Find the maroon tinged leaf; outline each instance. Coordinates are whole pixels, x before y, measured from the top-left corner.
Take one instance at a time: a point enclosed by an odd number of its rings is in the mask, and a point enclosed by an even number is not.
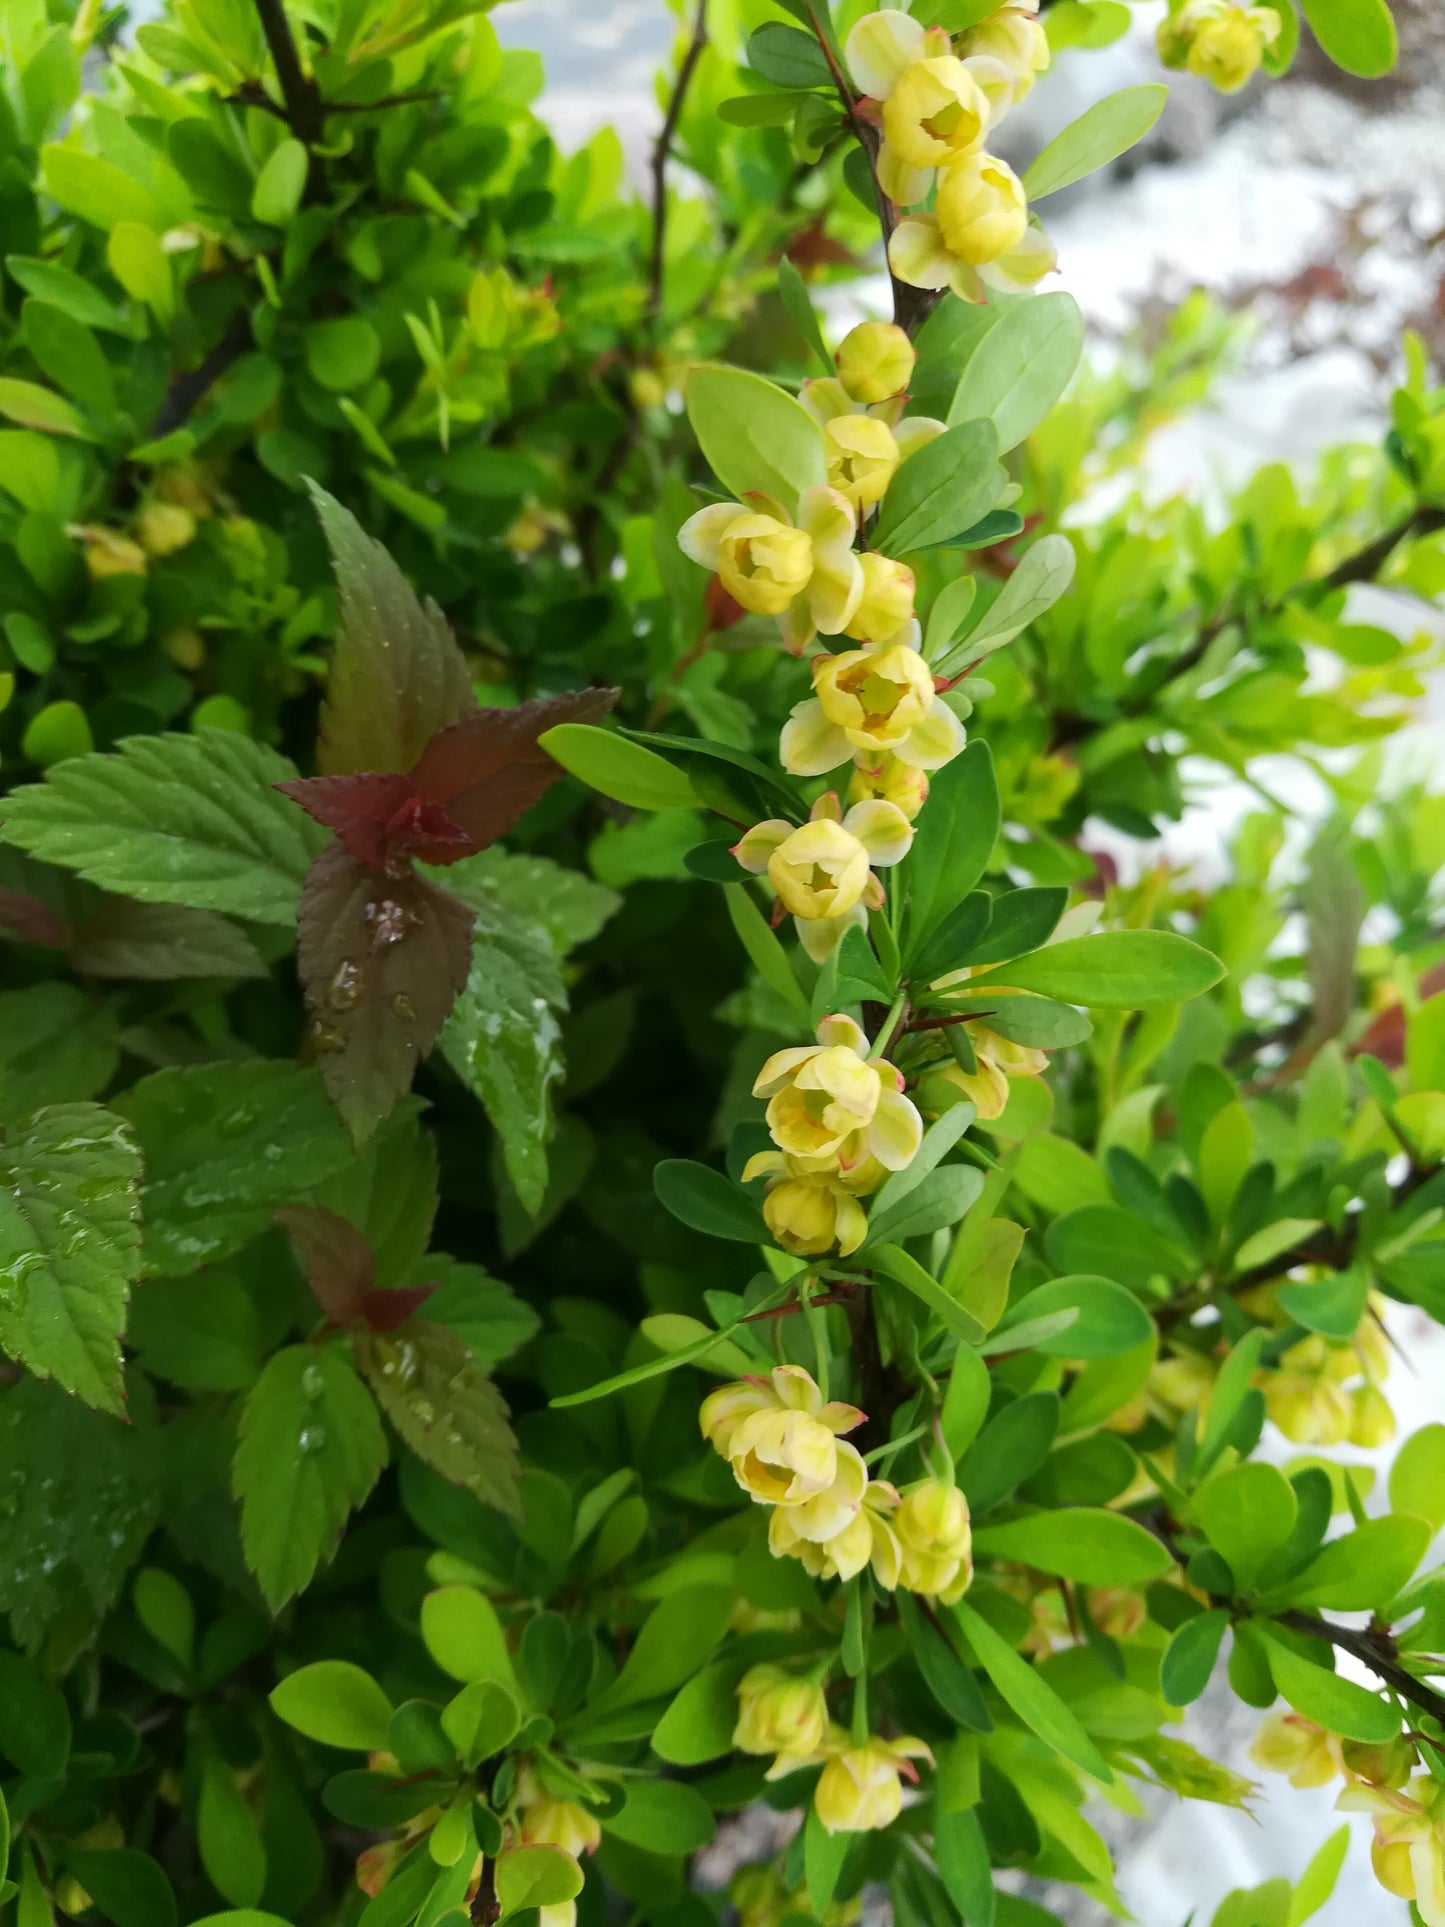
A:
[[[69,938],[66,925],[52,908],[39,898],[26,892],[8,888],[0,888],[0,924],[7,933],[23,941],[46,947],[63,948]]]
[[[614,705],[618,691],[589,689],[533,700],[511,709],[477,709],[432,738],[409,773],[374,772],[291,780],[276,786],[340,838],[349,853],[379,871],[405,857],[443,866],[484,849],[508,831],[563,772],[536,740],[541,733],[560,722],[599,720]]]
[[[363,865],[340,841],[328,845],[313,862],[303,889],[298,921],[298,964],[308,1012],[308,1046],[330,1095],[356,1142],[362,1142],[409,1087],[418,1061],[426,1055],[469,973],[473,915],[461,902],[405,868],[385,874]]]
[[[290,1235],[313,1296],[332,1326],[345,1327],[362,1324],[375,1333],[389,1333],[405,1322],[435,1291],[436,1283],[390,1289],[374,1288],[374,1254],[368,1238],[344,1217],[324,1206],[304,1205],[281,1208],[274,1215]]]
[[[420,602],[386,549],[366,535],[355,518],[328,494],[313,487],[313,497],[331,552],[339,592],[341,627],[332,654],[317,757],[319,770],[327,776],[357,772],[401,772],[410,769],[434,735],[476,707],[467,665],[438,606]]]

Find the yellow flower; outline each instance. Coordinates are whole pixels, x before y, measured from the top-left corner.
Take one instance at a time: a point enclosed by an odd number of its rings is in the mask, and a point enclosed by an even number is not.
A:
[[[138,543],[102,527],[84,527],[70,530],[85,540],[84,558],[88,572],[93,580],[102,580],[116,575],[129,574],[145,575],[148,571],[147,554]]]
[[[1023,187],[1008,164],[980,150],[966,155],[949,165],[940,176],[935,210],[944,245],[953,256],[976,267],[996,260],[1018,245],[1027,230],[1027,202]]]
[[[861,513],[874,506],[883,497],[902,458],[892,432],[882,420],[865,413],[849,413],[832,418],[823,428],[828,482]]]
[[[814,1794],[814,1808],[828,1833],[875,1830],[890,1825],[902,1809],[902,1774],[915,1781],[918,1775],[911,1762],[919,1757],[932,1763],[932,1752],[923,1741],[906,1737],[891,1742],[875,1736],[859,1746],[845,1744],[826,1762]]]
[[[161,501],[153,501],[136,517],[135,534],[140,544],[149,556],[164,558],[187,546],[195,537],[197,520],[187,507]]]
[[[822,1543],[811,1539],[798,1532],[796,1511],[777,1509],[769,1521],[769,1546],[775,1557],[793,1556],[799,1560],[814,1578],[848,1580],[871,1564],[874,1575],[883,1588],[892,1592],[899,1583],[903,1554],[892,1520],[900,1501],[896,1489],[886,1481],[870,1480],[850,1521]]]
[[[1348,1442],[1360,1447],[1373,1448],[1382,1445],[1394,1436],[1396,1423],[1392,1410],[1383,1392],[1376,1385],[1366,1384],[1354,1389],[1350,1395],[1352,1416]]]
[[[1255,1380],[1264,1394],[1267,1415],[1285,1437],[1298,1444],[1337,1445],[1348,1440],[1355,1413],[1348,1392],[1325,1372],[1313,1373],[1283,1369],[1258,1373]]]
[[[858,1457],[853,1448],[839,1445],[839,1435],[854,1429],[865,1417],[858,1408],[839,1402],[825,1402],[815,1380],[800,1366],[779,1366],[766,1378],[751,1379],[719,1389],[705,1400],[698,1416],[703,1434],[730,1464],[739,1485],[757,1501],[780,1506],[798,1506],[829,1492],[836,1482],[840,1455]]]
[[[864,406],[883,402],[906,391],[916,366],[916,352],[906,332],[893,322],[871,321],[857,324],[844,338],[833,356],[839,379],[849,400]]]
[[[907,853],[913,838],[913,826],[895,805],[877,799],[853,805],[844,816],[835,794],[828,792],[814,804],[809,822],[799,827],[780,819],[768,819],[749,830],[732,849],[740,865],[755,874],[765,871],[784,908],[794,916],[801,942],[816,962],[828,956],[850,923],[864,921],[864,909],[880,907],[884,893],[872,870],[898,863]]]
[[[521,1816],[520,1835],[523,1844],[558,1846],[574,1857],[594,1851],[600,1841],[601,1831],[598,1820],[579,1803],[563,1798],[557,1798],[543,1792],[525,1806]]]
[[[819,1170],[852,1170],[869,1158],[889,1170],[903,1170],[916,1154],[922,1138],[922,1119],[903,1093],[903,1077],[891,1063],[865,1061],[868,1037],[846,1014],[825,1017],[816,1028],[817,1044],[778,1051],[765,1062],[753,1086],[753,1096],[768,1098],[766,1118],[770,1134],[779,1149]]]
[[[745,1182],[762,1175],[769,1180],[763,1206],[764,1220],[779,1246],[796,1256],[812,1256],[835,1250],[846,1256],[862,1244],[867,1230],[866,1214],[858,1202],[859,1178],[866,1175],[875,1186],[882,1174],[881,1167],[867,1165],[849,1181],[837,1172],[809,1168],[808,1164],[781,1152],[760,1152],[749,1160],[743,1171]]]
[[[866,96],[885,101],[908,68],[921,59],[951,52],[949,37],[942,29],[930,31],[908,13],[895,9],[884,9],[861,17],[847,35],[845,55],[849,71],[857,89]]]
[[[913,630],[915,582],[914,574],[906,565],[875,552],[868,552],[859,559],[863,574],[863,591],[846,628],[849,636],[864,643],[883,643],[896,641],[908,635]]]
[[[755,509],[728,502],[710,505],[687,519],[678,532],[679,545],[690,558],[716,573],[727,592],[745,610],[778,618],[787,646],[800,653],[816,633],[837,634],[845,630],[863,594],[863,573],[852,546],[856,530],[855,511],[847,499],[833,489],[817,485],[802,491],[795,521],[780,503],[759,495]]]
[[[893,803],[911,822],[916,818],[927,797],[929,785],[927,772],[901,760],[898,756],[890,752],[873,762],[857,765],[850,779],[847,800],[851,803],[878,798]]]
[[[1372,1862],[1377,1879],[1393,1895],[1414,1902],[1425,1927],[1445,1927],[1445,1796],[1431,1776],[1422,1774],[1411,1781],[1407,1790],[1391,1790],[1350,1783],[1335,1801],[1338,1810],[1370,1812],[1374,1821]]]
[[[879,176],[885,191],[898,205],[912,205],[924,199],[931,183],[929,171],[970,152],[981,143],[991,117],[989,100],[975,75],[955,55],[949,54],[914,61],[900,74],[882,107],[883,140],[879,155]]]
[[[915,1593],[940,1597],[952,1605],[966,1590],[972,1577],[970,1512],[965,1495],[950,1483],[930,1478],[915,1484],[904,1493],[893,1523],[902,1549],[902,1584]]]
[[[1161,21],[1156,38],[1161,59],[1169,68],[1184,66],[1225,94],[1239,91],[1259,69],[1265,50],[1274,46],[1281,29],[1279,14],[1272,7],[1239,5],[1233,0],[1190,0],[1178,13]]]
[[[988,88],[996,116],[1028,95],[1040,73],[1048,69],[1051,59],[1047,36],[1037,17],[1037,7],[1026,0],[1014,0],[1014,4],[1003,6],[964,34],[958,43],[960,54],[971,63],[985,57],[997,63],[1007,76],[1008,92],[1006,99],[995,97],[992,88]]]
[[[992,1121],[1001,1115],[1007,1103],[1010,1078],[1039,1076],[1049,1067],[1046,1051],[1017,1043],[989,1027],[986,1022],[970,1022],[967,1027],[967,1039],[975,1059],[975,1069],[967,1070],[959,1062],[945,1062],[930,1068],[920,1095],[926,1109],[938,1112],[957,1099],[950,1093],[959,1093],[973,1103],[980,1121]],[[936,991],[968,994],[972,969],[965,967],[937,978],[934,987]],[[989,991],[989,996],[1001,998],[1020,994],[1002,985]]]
[[[963,749],[966,737],[956,714],[935,692],[932,673],[920,653],[908,643],[893,643],[816,657],[813,662],[814,697],[795,706],[780,738],[780,756],[786,770],[797,775],[820,775],[855,755],[872,766],[889,753],[900,762],[928,770],[940,768]]]
[[[1338,1736],[1294,1712],[1279,1711],[1268,1714],[1261,1723],[1249,1750],[1249,1758],[1264,1770],[1285,1774],[1296,1788],[1322,1786],[1345,1770]]]
[[[767,1777],[780,1779],[815,1755],[827,1737],[830,1722],[823,1687],[816,1681],[795,1676],[774,1665],[765,1663],[751,1668],[738,1683],[739,1712],[732,1743],[745,1753],[778,1755]]]

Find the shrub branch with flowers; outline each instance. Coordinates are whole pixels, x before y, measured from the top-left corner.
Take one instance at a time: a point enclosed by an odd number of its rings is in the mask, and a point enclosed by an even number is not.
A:
[[[909,11],[795,1],[696,10],[680,45],[645,206],[623,196],[605,139],[564,162],[526,103],[537,76],[468,5],[183,0],[127,50],[98,9],[17,7],[6,45],[5,611],[17,775],[0,822],[0,1159],[0,1848],[6,1918],[148,1927],[438,1927],[811,1920],[846,1927],[878,1886],[898,1927],[1045,1927],[1036,1880],[1124,1912],[1100,1811],[1144,1812],[1140,1788],[1240,1807],[1261,1793],[1178,1730],[1217,1672],[1260,1718],[1252,1759],[1371,1818],[1382,1909],[1445,1927],[1445,1582],[1429,1548],[1445,1521],[1445,1408],[1399,1444],[1384,1482],[1349,1451],[1390,1441],[1392,1347],[1445,1313],[1445,806],[1385,761],[1442,653],[1424,621],[1362,621],[1349,591],[1377,582],[1407,611],[1445,592],[1445,398],[1411,340],[1382,450],[1334,450],[1307,482],[1266,466],[1213,525],[1187,502],[1069,512],[1129,472],[1155,423],[1195,403],[1234,331],[1199,299],[1098,375],[1034,205],[1125,151],[1154,123],[1164,89],[1131,87],[1091,108],[1018,175],[993,151],[1000,123],[1057,55],[1122,31],[1117,5],[925,0]],[[1160,24],[1160,53],[1228,90],[1291,61],[1296,11],[1187,0]],[[1254,787],[1212,893],[1155,858],[1121,880],[1090,826],[1150,845],[1196,793],[1202,767]],[[1329,1897],[1347,1844],[1342,1829],[1292,1878],[1224,1898],[1214,1927],[1298,1927]],[[1309,0],[1304,24],[1349,72],[1384,72],[1394,52],[1384,0]],[[812,295],[886,253],[893,312],[827,339]],[[1267,751],[1315,768],[1328,804],[1300,859],[1256,761]],[[706,202],[668,195],[680,159],[709,185]],[[731,1840],[726,1891],[692,1857]],[[94,45],[111,65],[82,99],[79,56]]]

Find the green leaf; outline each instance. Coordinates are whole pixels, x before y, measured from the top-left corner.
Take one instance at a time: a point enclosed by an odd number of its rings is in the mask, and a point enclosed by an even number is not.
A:
[[[958,1482],[976,1515],[998,1502],[1034,1473],[1047,1457],[1058,1428],[1061,1402],[1053,1392],[1032,1392],[1011,1401],[991,1417],[958,1468]]]
[[[982,992],[996,983],[1031,990],[1041,995],[1093,1008],[1131,1010],[1150,1004],[1184,1000],[1198,996],[1225,976],[1223,965],[1200,946],[1172,932],[1140,930],[1104,933],[1063,940],[970,980],[970,989]]]
[[[268,1697],[275,1714],[306,1737],[332,1747],[367,1752],[387,1749],[393,1708],[386,1694],[368,1672],[350,1662],[325,1659],[299,1668],[282,1679]]]
[[[157,230],[166,225],[154,198],[144,185],[112,162],[68,142],[43,146],[40,156],[40,172],[46,191],[59,205],[82,220],[108,231],[121,221],[133,221]]]
[[[1251,1381],[1258,1366],[1266,1335],[1262,1329],[1257,1328],[1246,1333],[1233,1348],[1217,1376],[1196,1460],[1196,1476],[1203,1477],[1224,1447],[1230,1430],[1251,1388]]]
[[[1160,1692],[1171,1706],[1181,1707],[1192,1703],[1202,1696],[1213,1670],[1229,1619],[1228,1609],[1216,1608],[1188,1618],[1175,1630],[1163,1655],[1160,1673]]]
[[[254,1382],[264,1360],[255,1303],[238,1277],[211,1268],[201,1291],[193,1278],[149,1278],[134,1295],[126,1337],[148,1371],[194,1392],[232,1392],[246,1389]]]
[[[900,1621],[913,1658],[925,1682],[942,1711],[958,1725],[979,1732],[989,1732],[993,1725],[973,1672],[965,1665],[940,1623],[926,1616],[911,1593],[904,1591],[898,1597]]]
[[[936,1168],[964,1135],[974,1120],[971,1106],[961,1103],[933,1121],[925,1130],[919,1149],[906,1167],[889,1175],[870,1202],[873,1221],[878,1224],[891,1209],[905,1198]]]
[[[305,185],[309,161],[305,146],[293,137],[281,141],[268,157],[256,179],[251,198],[251,212],[255,219],[269,226],[284,227],[297,215]]]
[[[1194,1501],[1195,1516],[1210,1543],[1227,1562],[1239,1589],[1246,1592],[1294,1529],[1298,1508],[1294,1487],[1275,1466],[1247,1461],[1209,1479],[1197,1491]]]
[[[815,1807],[810,1803],[803,1822],[804,1854],[804,1877],[808,1900],[814,1918],[820,1920],[826,1915],[840,1876],[850,1840],[846,1832],[829,1833],[819,1818]]]
[[[1001,823],[1001,806],[988,743],[977,739],[932,779],[927,809],[922,814],[903,870],[908,894],[904,950],[905,963],[911,963],[950,910],[972,891],[988,866]]]
[[[998,1337],[1004,1337],[1024,1324],[1070,1309],[1078,1315],[1056,1338],[1035,1342],[1033,1349],[1058,1356],[1090,1360],[1117,1357],[1148,1341],[1153,1326],[1148,1311],[1133,1294],[1105,1277],[1085,1275],[1061,1278],[1039,1285],[1016,1300],[998,1327]]]
[[[1278,1289],[1277,1300],[1281,1309],[1305,1329],[1333,1339],[1346,1339],[1353,1335],[1365,1314],[1369,1288],[1369,1275],[1363,1266],[1356,1266],[1311,1283],[1286,1283]],[[1301,1229],[1298,1221],[1291,1221],[1297,1229],[1289,1244],[1296,1243],[1316,1227],[1309,1222]],[[1242,1248],[1234,1260],[1238,1269],[1248,1269]]]
[[[804,489],[826,482],[826,466],[821,427],[796,399],[756,374],[721,365],[701,365],[692,370],[686,385],[686,411],[702,452],[725,491],[740,499],[759,491],[777,499],[792,514]]]
[[[93,440],[93,431],[78,410],[52,390],[28,381],[5,377],[0,379],[0,415],[22,427],[42,432]]]
[[[54,1385],[28,1376],[0,1393],[0,1464],[6,1468],[6,1505],[0,1509],[0,1609],[9,1612],[15,1643],[30,1651],[39,1649],[52,1622],[62,1622],[67,1651],[84,1638],[117,1598],[123,1579],[146,1541],[162,1504],[162,1458],[153,1402],[143,1380],[133,1373],[127,1396],[128,1422],[92,1410]]]
[[[692,1766],[729,1754],[738,1715],[736,1684],[744,1667],[742,1662],[724,1661],[704,1668],[680,1689],[653,1730],[650,1741],[654,1752],[671,1764]]]
[[[1138,1586],[1163,1576],[1174,1567],[1170,1553],[1155,1536],[1129,1518],[1106,1509],[1078,1507],[1044,1511],[1005,1523],[976,1527],[973,1537],[976,1551],[1090,1585]]]
[[[1294,1607],[1340,1611],[1373,1611],[1383,1607],[1410,1581],[1434,1536],[1429,1521],[1411,1514],[1398,1513],[1368,1520],[1353,1531],[1326,1544],[1304,1570],[1276,1590]]]
[[[125,317],[91,281],[57,261],[13,254],[5,257],[5,269],[12,279],[29,294],[87,326],[129,338],[131,330]]]
[[[431,874],[477,913],[488,929],[501,914],[530,927],[552,950],[559,960],[594,937],[622,905],[619,894],[580,872],[537,854],[505,851],[495,846]]]
[[[876,1240],[895,1242],[923,1236],[957,1224],[978,1198],[983,1187],[983,1174],[974,1165],[943,1165],[927,1174],[899,1200],[869,1219],[869,1251]],[[975,1337],[979,1333],[970,1321]]]
[[[908,1290],[924,1304],[950,1329],[957,1332],[970,1346],[982,1338],[984,1327],[947,1293],[918,1262],[899,1246],[884,1243],[869,1246],[869,1261]]]
[[[1300,1656],[1273,1634],[1267,1622],[1250,1622],[1257,1625],[1266,1642],[1270,1670],[1280,1694],[1298,1713],[1335,1733],[1370,1744],[1386,1743],[1397,1735],[1401,1724],[1396,1709],[1380,1696]]]
[[[139,1272],[140,1155],[134,1138],[114,1112],[90,1103],[47,1107],[20,1121],[6,1135],[0,1160],[0,1347],[42,1378],[50,1377],[91,1404],[117,1414],[124,1410],[120,1346],[130,1288]]]
[[[1101,1167],[1081,1146],[1068,1139],[1045,1133],[1027,1139],[1022,1146],[1013,1176],[1017,1188],[1026,1198],[1053,1213],[1070,1213],[1108,1200],[1108,1185]]]
[[[177,1903],[171,1884],[159,1862],[146,1853],[130,1847],[104,1851],[65,1851],[64,1868],[81,1885],[100,1914],[115,1927],[173,1927],[177,1917]]]
[[[416,1316],[389,1334],[364,1334],[357,1340],[357,1359],[382,1409],[406,1444],[429,1466],[491,1507],[520,1517],[519,1463],[507,1405],[492,1381],[480,1370],[464,1338],[428,1317]]]
[[[380,362],[382,349],[380,338],[370,322],[360,315],[350,314],[310,323],[302,331],[303,349],[307,370],[320,387],[334,393],[344,393],[362,388],[373,380]]]
[[[649,1853],[676,1856],[695,1852],[713,1838],[715,1824],[712,1811],[703,1795],[694,1788],[676,1781],[637,1779],[626,1782],[626,1796],[619,1811],[602,1819],[603,1831]]]
[[[47,861],[78,871],[94,884],[149,902],[173,903],[288,927],[294,922],[303,877],[325,833],[272,786],[296,775],[294,765],[264,746],[232,731],[202,730],[194,734],[130,738],[116,752],[77,756],[53,767],[44,783],[25,787],[8,796],[0,837]]]
[[[998,461],[999,439],[991,421],[972,420],[954,425],[921,446],[894,472],[871,538],[874,547],[894,556],[945,543],[967,531],[995,505],[1006,479]]]
[[[1169,92],[1163,83],[1147,83],[1129,87],[1098,101],[1050,141],[1025,172],[1022,184],[1031,203],[1074,183],[1128,151],[1151,129],[1162,111]]]
[[[498,1857],[495,1870],[495,1890],[502,1920],[527,1909],[565,1906],[582,1890],[583,1875],[577,1860],[559,1846],[527,1845],[513,1848]]]
[[[662,1599],[645,1620],[619,1674],[587,1708],[587,1717],[672,1693],[706,1663],[726,1633],[734,1598],[729,1588],[709,1586],[687,1586]]]
[[[778,261],[778,289],[784,307],[804,341],[812,351],[825,377],[833,377],[836,372],[833,359],[827,348],[806,284],[794,264],[785,255]]]
[[[466,1685],[441,1712],[440,1721],[443,1732],[456,1748],[464,1767],[473,1770],[482,1759],[502,1752],[516,1735],[521,1723],[521,1713],[515,1694],[495,1681],[483,1680]]]
[[[201,1863],[210,1882],[225,1899],[238,1906],[251,1906],[261,1898],[267,1875],[266,1855],[253,1815],[228,1766],[211,1747],[203,1749],[195,1825]]]
[[[133,299],[149,307],[164,325],[173,319],[176,302],[175,285],[169,260],[158,233],[142,219],[125,219],[117,222],[111,232],[106,250],[107,263],[115,277]]]
[[[445,1673],[467,1685],[488,1679],[505,1687],[515,1697],[520,1691],[502,1625],[489,1599],[471,1586],[451,1585],[426,1594],[421,1605],[421,1635],[429,1653]]]
[[[1000,452],[1007,452],[1025,440],[1051,410],[1075,373],[1082,354],[1085,322],[1074,296],[1057,290],[1006,303],[994,303],[982,311],[986,324],[965,353],[947,414],[950,424],[983,419],[994,425]]]
[[[61,1690],[44,1680],[33,1665],[18,1653],[0,1652],[0,1752],[25,1775],[41,1780],[62,1778],[70,1750],[72,1729],[69,1708]]]
[[[416,1263],[408,1283],[436,1285],[425,1306],[428,1317],[458,1333],[466,1342],[483,1371],[490,1371],[534,1337],[540,1322],[537,1312],[502,1282],[489,1276],[481,1267],[460,1262],[440,1254],[432,1254]]]
[[[1075,574],[1075,554],[1072,543],[1062,534],[1048,534],[1034,542],[972,631],[936,665],[939,675],[956,675],[1008,643],[1067,592]]]
[[[366,1499],[387,1460],[386,1440],[376,1407],[345,1353],[334,1345],[291,1345],[275,1353],[266,1366],[243,1407],[232,1473],[233,1490],[241,1505],[241,1533],[247,1562],[274,1611],[307,1585],[321,1560],[334,1552],[348,1515]]]
[[[805,1022],[809,1015],[807,1002],[782,946],[743,884],[724,885],[724,894],[732,924],[750,959],[765,983],[790,1003]]]
[[[1399,1449],[1389,1473],[1389,1497],[1393,1512],[1422,1516],[1437,1532],[1445,1522],[1445,1425],[1437,1422],[1426,1425],[1412,1434]]]
[[[765,79],[778,86],[790,89],[807,89],[831,86],[830,69],[814,34],[777,22],[767,22],[749,35],[746,46],[747,64]]]
[[[354,516],[323,490],[313,487],[312,498],[329,546],[339,594],[341,623],[328,674],[316,764],[324,775],[410,770],[435,734],[476,708],[468,667],[436,602],[419,600],[388,551],[364,533]]]
[[[1113,1204],[1088,1202],[1069,1210],[1051,1225],[1045,1237],[1045,1248],[1052,1264],[1065,1273],[1105,1273],[1134,1288],[1143,1289],[1154,1276],[1181,1277],[1191,1263],[1169,1239],[1135,1213]]]
[[[1080,1769],[1107,1786],[1114,1777],[1108,1765],[1071,1710],[1038,1671],[1018,1654],[976,1610],[961,1602],[951,1609],[995,1689],[1027,1728]]]
[[[161,981],[177,978],[235,977],[250,978],[266,976],[266,966],[252,941],[233,924],[212,912],[118,897],[106,900],[79,928],[69,953],[73,968],[86,975],[108,978]]]
[[[1284,1927],[1299,1927],[1322,1907],[1332,1896],[1349,1848],[1350,1828],[1347,1822],[1334,1832],[1315,1853],[1294,1889]]]
[[[145,1165],[144,1218],[146,1268],[151,1275],[186,1275],[239,1249],[267,1229],[276,1206],[293,1201],[349,1164],[352,1148],[327,1100],[316,1072],[280,1059],[174,1067],[146,1077],[116,1100],[115,1108],[133,1130]]]
[[[563,1408],[585,1404],[631,1386],[670,1372],[683,1365],[706,1357],[743,1324],[743,1317],[715,1331],[709,1331],[691,1342],[575,1392],[553,1397],[549,1402],[553,1408]]]
[[[1301,0],[1306,20],[1324,52],[1343,71],[1362,78],[1376,78],[1392,70],[1397,56],[1397,35],[1393,17],[1385,0]]]
[[[633,808],[654,811],[704,807],[688,776],[665,758],[617,732],[586,724],[562,723],[544,732],[537,741],[564,769],[600,793]]]
[[[772,1242],[757,1206],[724,1175],[710,1167],[690,1160],[670,1159],[657,1164],[653,1176],[654,1191],[666,1209],[683,1223],[709,1236],[752,1244]]]
[[[567,1003],[554,957],[529,938],[528,926],[501,908],[489,918],[479,915],[466,982],[441,1030],[438,1048],[481,1103],[497,1132],[509,1177],[525,1208],[534,1216],[540,1209],[547,1190],[547,1146],[552,1130],[552,1095],[563,1074],[559,1013]]]
[[[977,1813],[973,1810],[943,1811],[936,1805],[933,1825],[934,1856],[944,1888],[963,1922],[977,1923],[977,1927],[992,1927],[997,1904],[988,1845]]]

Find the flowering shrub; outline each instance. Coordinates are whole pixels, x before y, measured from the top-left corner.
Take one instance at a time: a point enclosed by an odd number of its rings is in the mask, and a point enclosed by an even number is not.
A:
[[[1133,1781],[1236,1806],[1260,1791],[1172,1730],[1217,1670],[1261,1718],[1253,1760],[1372,1816],[1378,1883],[1428,1927],[1445,1923],[1445,1590],[1428,1548],[1445,1521],[1445,1413],[1400,1443],[1384,1486],[1337,1448],[1388,1442],[1391,1334],[1445,1314],[1445,996],[1439,970],[1445,810],[1385,766],[1440,645],[1357,619],[1351,586],[1385,583],[1404,609],[1445,589],[1445,400],[1410,342],[1383,450],[1336,450],[1308,481],[1265,467],[1215,528],[1186,503],[1067,512],[1128,470],[1153,424],[1197,400],[1232,331],[1198,300],[1107,376],[1092,375],[1034,205],[1125,151],[1157,117],[1163,88],[1132,87],[1092,108],[1017,176],[987,142],[1058,50],[1122,30],[1117,6],[744,7],[744,47],[702,6],[680,48],[646,205],[625,197],[610,135],[563,162],[530,107],[540,75],[463,2],[181,0],[126,48],[110,14],[37,5],[7,16],[4,622],[14,784],[3,806],[0,1214],[0,1807],[4,1900],[23,1927],[63,1917],[135,1927],[642,1921],[850,1922],[878,1884],[900,1926],[1042,1927],[1022,1873],[1121,1907],[1094,1800],[1136,1808]],[[1099,854],[1096,825],[1150,844],[1212,766],[1255,786],[1219,887]],[[1229,88],[1292,57],[1294,12],[1190,3],[1160,27],[1164,56]],[[1350,72],[1384,71],[1394,42],[1383,0],[1310,0],[1308,25]],[[1216,1927],[1304,1922],[1332,1890],[1343,1831],[1299,1875],[1224,1901]],[[810,289],[847,273],[884,246],[894,312],[827,338]],[[785,1820],[723,1894],[696,1891],[689,1858],[759,1805]],[[1329,804],[1301,860],[1255,760],[1266,751],[1317,770]],[[99,49],[107,72],[77,108],[81,55]],[[682,156],[710,197],[668,197]]]

